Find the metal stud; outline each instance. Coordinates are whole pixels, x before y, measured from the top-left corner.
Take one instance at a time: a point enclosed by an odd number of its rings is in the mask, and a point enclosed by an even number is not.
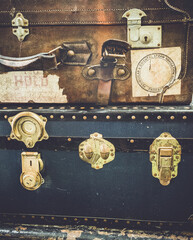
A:
[[[76,117],[77,116],[72,116],[72,120],[73,118],[75,121]]]
[[[187,116],[183,116],[183,120],[186,120],[187,118]]]
[[[73,140],[70,138],[67,139],[69,143],[70,142]]]
[[[106,119],[110,119],[110,116],[108,115],[107,114]]]
[[[176,118],[173,116],[171,116],[170,119],[173,120]]]
[[[54,109],[54,107],[49,107],[49,109]]]
[[[64,119],[64,115],[61,115],[60,118],[63,119]]]
[[[144,118],[146,121],[149,117],[148,116],[144,116]]]
[[[134,140],[132,139],[131,138],[130,143],[134,143]]]
[[[120,120],[122,118],[119,114],[119,116],[117,116],[117,119]]]
[[[160,120],[162,118],[159,114],[159,116],[157,116],[157,119]]]
[[[39,107],[39,109],[43,109],[43,107]]]
[[[50,115],[50,118],[53,119],[55,117],[52,115]]]
[[[134,120],[137,118],[135,116],[131,116],[131,119]]]
[[[86,120],[87,118],[87,116],[83,116],[83,119]]]
[[[60,109],[65,109],[65,107],[60,107]]]
[[[95,119],[96,121],[97,117],[96,114],[95,116],[94,114],[93,119]]]
[[[22,109],[22,107],[17,107],[17,109]]]
[[[7,109],[7,107],[3,107],[3,109]]]
[[[6,120],[8,116],[6,115],[4,115],[4,117]]]

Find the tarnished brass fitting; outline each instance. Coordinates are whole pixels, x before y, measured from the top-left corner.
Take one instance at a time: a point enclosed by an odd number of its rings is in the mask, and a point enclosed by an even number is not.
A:
[[[41,175],[40,172],[43,168],[43,162],[41,158],[39,153],[35,152],[24,152],[21,154],[22,166],[22,172],[20,176],[20,180],[21,184],[25,189],[30,190],[35,190],[39,188],[44,182],[44,180]]]
[[[103,165],[110,162],[114,160],[115,156],[115,148],[113,144],[108,141],[104,139],[103,140],[102,134],[96,133],[92,133],[94,134],[91,134],[89,139],[86,140],[79,145],[79,155],[82,160],[91,164],[91,167],[95,169],[99,169],[103,168]]]
[[[16,139],[16,140],[24,142],[27,148],[33,148],[36,142],[38,141],[47,140],[49,137],[45,129],[46,121],[47,123],[47,118],[44,117],[40,115],[40,116],[32,112],[22,112],[12,117],[9,117],[8,120],[12,128],[12,130],[10,136],[11,139]]]

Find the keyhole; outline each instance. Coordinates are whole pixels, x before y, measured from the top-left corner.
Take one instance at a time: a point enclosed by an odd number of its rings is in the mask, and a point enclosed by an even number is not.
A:
[[[32,161],[30,159],[30,166],[32,166]]]
[[[148,37],[146,36],[144,36],[145,43],[146,42],[148,41]]]

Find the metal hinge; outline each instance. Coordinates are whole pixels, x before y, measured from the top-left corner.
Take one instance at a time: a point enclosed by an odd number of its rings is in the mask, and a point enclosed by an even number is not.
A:
[[[124,13],[122,17],[127,19],[127,40],[129,44],[130,44],[132,48],[152,48],[161,47],[162,43],[162,26],[158,25],[154,26],[141,26],[141,18],[147,16],[145,12],[139,9],[130,9]]]
[[[159,137],[154,140],[150,147],[150,160],[152,163],[152,173],[153,177],[158,178],[160,182],[163,186],[168,186],[172,178],[175,178],[178,174],[178,164],[181,160],[181,147],[178,141],[169,133],[163,132]]]
[[[12,30],[13,34],[17,36],[17,37],[20,42],[24,40],[25,38],[29,33],[29,29],[27,28],[25,28],[29,25],[29,21],[28,20],[24,18],[23,14],[19,12],[20,13],[17,13],[15,18],[12,20],[12,24],[13,28]]]

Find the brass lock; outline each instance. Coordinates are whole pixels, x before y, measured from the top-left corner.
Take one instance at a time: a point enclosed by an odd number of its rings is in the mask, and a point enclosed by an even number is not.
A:
[[[178,164],[181,160],[181,147],[178,141],[173,137],[172,137],[170,133],[162,133],[159,137],[154,140],[150,147],[150,160],[152,163],[152,174],[154,177],[159,179],[160,183],[164,186],[170,185],[169,184],[171,180],[171,179],[176,177],[178,173]]]
[[[43,168],[43,162],[41,158],[39,153],[35,152],[24,152],[21,154],[22,166],[22,172],[20,176],[20,180],[21,184],[25,189],[30,190],[35,190],[39,188],[44,182],[44,180],[41,175],[40,172]]]
[[[8,120],[12,128],[12,133],[11,131],[10,137],[11,139],[15,139],[19,141],[23,141],[25,144],[27,148],[33,148],[36,142],[38,141],[42,141],[43,139],[47,140],[49,137],[45,129],[45,127],[47,120],[46,118],[40,115],[40,116],[32,112],[22,112],[12,117],[9,117]]]
[[[115,156],[115,148],[113,144],[103,138],[102,134],[96,133],[92,133],[94,134],[91,134],[89,139],[86,140],[79,145],[79,155],[82,160],[91,164],[91,167],[95,169],[99,169],[103,168],[103,165],[110,162],[114,160]]]

